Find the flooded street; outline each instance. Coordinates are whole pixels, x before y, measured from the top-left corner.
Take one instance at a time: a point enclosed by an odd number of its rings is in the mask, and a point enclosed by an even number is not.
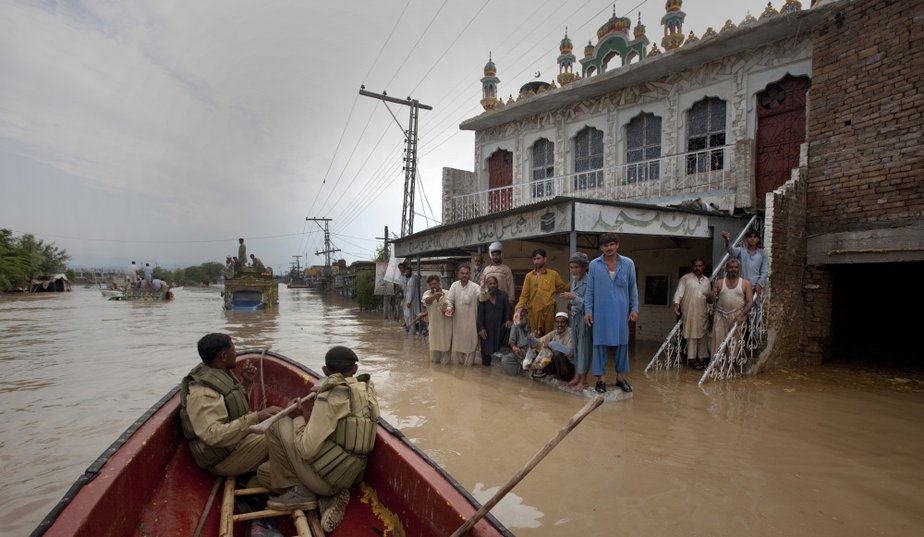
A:
[[[631,352],[634,398],[605,404],[590,415],[492,511],[514,534],[525,537],[638,535],[755,536],[915,536],[924,534],[924,388],[919,375],[899,376],[828,367],[770,372],[753,378],[697,386],[698,373],[690,369],[642,373],[657,346],[643,343]],[[230,333],[239,348],[270,348],[320,371],[326,348],[339,343],[353,347],[361,358],[360,371],[372,373],[384,416],[483,502],[508,481],[587,401],[526,379],[505,376],[500,368],[429,364],[426,339],[410,337],[380,314],[360,313],[349,300],[281,287],[277,313],[222,312],[218,290],[177,290],[174,303],[145,305],[106,301],[96,289],[79,288],[62,295],[0,296],[0,466],[3,486],[0,495],[0,536],[26,536],[62,496],[74,480],[142,413],[170,389],[198,362],[195,341],[210,330]]]

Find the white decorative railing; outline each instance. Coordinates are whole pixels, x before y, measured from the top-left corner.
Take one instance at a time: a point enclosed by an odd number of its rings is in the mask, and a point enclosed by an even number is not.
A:
[[[687,153],[608,168],[580,172],[517,184],[454,197],[449,200],[444,223],[454,223],[513,208],[523,207],[542,202],[557,196],[561,196],[607,200],[637,200],[672,196],[682,194],[734,188],[734,166],[732,146],[724,146],[704,151]]]

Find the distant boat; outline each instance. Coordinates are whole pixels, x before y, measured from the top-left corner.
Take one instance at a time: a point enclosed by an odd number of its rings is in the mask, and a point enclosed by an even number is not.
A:
[[[168,288],[164,287],[162,289],[156,290],[149,288],[131,288],[121,291],[118,295],[109,297],[108,300],[115,301],[157,302],[165,302],[173,299],[174,295]],[[100,290],[102,292],[107,290]]]
[[[93,537],[104,535],[113,537],[181,535],[186,536],[246,535],[250,518],[272,515],[285,535],[295,535],[298,523],[317,514],[297,512],[233,513],[234,495],[234,479],[217,478],[197,467],[180,428],[180,394],[177,386],[147,411],[79,477],[54,508],[32,533],[30,537]],[[398,430],[380,418],[375,442],[362,482],[354,487],[342,522],[330,536],[379,537],[383,536],[448,537],[482,507],[449,473],[428,457]],[[304,396],[321,377],[296,361],[269,351],[245,350],[238,353],[238,365],[250,360],[262,371],[250,392],[250,407],[255,410],[265,405],[285,406],[295,397]],[[466,533],[466,537],[509,537],[513,534],[489,514]],[[218,491],[222,482],[229,488],[223,494]],[[311,535],[298,529],[298,535]]]
[[[233,278],[225,279],[223,296],[224,300],[224,310],[243,310],[248,311],[270,309],[274,308],[278,303],[278,283],[270,272],[259,272],[251,267],[244,267],[235,270]]]

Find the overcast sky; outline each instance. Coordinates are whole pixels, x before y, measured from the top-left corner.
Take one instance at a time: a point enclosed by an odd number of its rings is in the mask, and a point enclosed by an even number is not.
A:
[[[415,232],[436,224],[441,212],[441,168],[474,169],[473,133],[457,129],[459,123],[482,112],[480,78],[490,50],[498,69],[499,95],[514,94],[538,72],[545,82],[557,76],[558,45],[567,26],[577,56],[612,12],[614,3],[601,0],[369,0],[342,2],[303,0],[150,0],[146,1],[0,0],[0,227],[31,234],[67,250],[76,267],[123,266],[134,260],[171,268],[222,260],[236,251],[238,237],[245,237],[249,251],[277,270],[285,270],[297,255],[312,264],[323,262],[323,232],[305,217],[329,218],[332,244],[348,262],[371,257],[385,228],[400,234],[403,193],[402,151],[409,109],[358,95],[361,83],[370,91],[417,99],[435,109],[419,113],[421,187],[417,186]],[[685,31],[701,36],[708,25],[718,30],[727,18],[738,24],[748,12],[759,17],[767,2],[758,0],[685,0]],[[616,14],[643,19],[650,41],[661,43],[664,0],[616,1]]]

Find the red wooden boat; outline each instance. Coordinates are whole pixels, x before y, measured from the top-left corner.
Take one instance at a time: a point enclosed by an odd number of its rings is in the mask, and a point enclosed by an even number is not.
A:
[[[179,416],[180,397],[177,386],[143,415],[87,469],[34,531],[32,536],[169,536],[219,536],[222,496],[216,478],[196,467],[181,431]],[[451,534],[479,509],[480,505],[461,485],[390,425],[380,419],[376,443],[362,483],[351,490],[351,498],[344,520],[331,536],[445,537]],[[238,368],[248,359],[262,369],[262,386],[259,372],[250,396],[251,407],[255,408],[265,400],[267,405],[285,406],[294,397],[305,395],[320,376],[302,365],[277,353],[246,350],[238,353]],[[465,535],[484,537],[513,535],[489,514]],[[279,528],[287,535],[296,534],[290,517],[278,517]],[[249,522],[239,521],[232,524],[233,535],[246,536]]]

